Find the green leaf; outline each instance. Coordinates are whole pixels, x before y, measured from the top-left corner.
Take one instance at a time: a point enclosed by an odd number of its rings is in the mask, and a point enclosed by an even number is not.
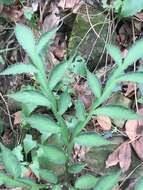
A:
[[[66,156],[63,150],[60,148],[54,145],[49,145],[45,146],[40,146],[40,150],[38,151],[41,151],[41,155],[45,157],[50,161],[53,163],[61,165],[65,164],[67,160]]]
[[[123,17],[128,17],[134,15],[138,12],[140,12],[143,8],[143,0],[138,0],[138,2],[137,2],[134,0],[124,0],[123,2],[121,11],[120,15]]]
[[[79,189],[85,189],[85,190],[89,189],[94,188],[98,180],[96,177],[90,174],[85,174],[87,175],[84,175],[78,178],[75,183],[75,187]]]
[[[13,152],[4,146],[5,145],[0,144],[1,149],[1,153],[2,163],[3,163],[6,170],[8,172],[14,177],[16,178],[21,176],[21,167],[20,163],[18,159]]]
[[[132,119],[142,120],[143,118],[142,116],[137,114],[133,111],[122,106],[110,105],[106,105],[108,106],[104,106],[96,109],[94,112],[95,115],[103,115],[108,116],[112,118],[125,119],[125,120],[129,119],[133,120]]]
[[[137,181],[135,185],[134,190],[142,190],[143,188],[143,176],[141,177],[140,177],[138,181]]]
[[[83,133],[76,137],[75,136],[74,142],[77,144],[88,147],[96,147],[108,145],[113,144],[112,142],[107,140],[103,137],[99,135],[94,132],[85,132],[87,133]]]
[[[42,51],[45,47],[45,46],[50,45],[48,44],[52,41],[50,40],[53,39],[56,33],[57,29],[58,28],[55,28],[50,31],[43,34],[40,38],[38,43],[36,47],[38,53],[41,53]]]
[[[71,164],[73,165],[69,166],[68,171],[69,173],[76,174],[80,172],[85,168],[86,164],[82,163],[74,163],[76,164]]]
[[[0,0],[0,4],[9,5],[13,4],[14,2],[14,0]]]
[[[57,177],[53,172],[46,169],[41,169],[39,170],[40,176],[40,177],[46,181],[50,182],[51,183],[56,184],[58,182],[58,178]]]
[[[28,154],[31,150],[37,146],[36,140],[35,142],[32,138],[32,135],[26,134],[26,135],[23,141],[25,153]]]
[[[138,103],[143,104],[143,97],[139,98],[141,99],[138,99]]]
[[[87,70],[87,80],[88,84],[92,91],[94,95],[98,98],[102,95],[101,94],[102,88],[99,80],[94,74]]]
[[[10,66],[6,69],[0,73],[0,75],[13,75],[25,73],[36,73],[39,71],[34,66],[30,64],[18,63]]]
[[[52,190],[62,190],[61,185],[57,185],[53,187],[52,186]]]
[[[80,121],[84,121],[86,114],[85,108],[83,102],[79,99],[75,102],[76,116],[79,120]]]
[[[119,48],[113,45],[109,44],[107,44],[106,47],[108,54],[113,58],[116,63],[116,64],[121,65],[122,63],[122,57],[121,52]]]
[[[143,46],[143,39],[136,41],[135,44],[133,44],[129,50],[127,55],[123,63],[123,68],[125,69],[129,66],[135,62],[139,59],[143,57],[143,50],[142,52]]]
[[[5,63],[5,62],[2,56],[0,54],[0,64],[4,65]]]
[[[67,90],[61,94],[58,107],[59,107],[59,112],[61,115],[65,113],[66,110],[67,112],[67,110],[71,105],[71,98]]]
[[[127,73],[118,77],[117,80],[118,81],[126,81],[138,83],[143,83],[143,72],[129,72],[131,73]]]
[[[60,82],[68,67],[68,61],[64,61],[66,62],[60,63],[59,64],[55,66],[50,75],[48,81],[48,85],[51,90]]]
[[[33,114],[32,116],[25,118],[26,122],[28,122],[31,126],[32,128],[36,129],[42,133],[42,134],[47,133],[56,134],[60,132],[60,129],[55,122],[48,118],[48,115],[47,117],[39,114]]]
[[[28,90],[22,90],[24,91],[20,91],[13,94],[10,94],[7,96],[15,100],[24,104],[33,104],[39,106],[37,105],[41,106],[45,106],[50,107],[50,103],[46,96],[45,96],[39,92],[38,91]]]
[[[18,159],[19,161],[23,161],[23,156],[24,158],[22,151],[23,149],[21,144],[17,146],[12,150],[12,151]]]
[[[101,177],[97,183],[94,189],[95,190],[109,190],[113,189],[114,186],[115,188],[115,184],[116,186],[118,182],[121,174],[121,172],[119,172],[115,174],[111,174],[106,176]]]
[[[17,39],[19,43],[30,57],[34,57],[35,55],[35,38],[31,29],[25,25],[21,24],[16,24],[15,30],[15,34]]]

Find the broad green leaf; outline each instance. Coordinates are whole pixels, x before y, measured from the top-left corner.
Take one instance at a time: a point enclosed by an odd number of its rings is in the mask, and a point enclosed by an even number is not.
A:
[[[56,186],[52,187],[52,190],[62,190],[61,185],[54,185]]]
[[[87,165],[84,163],[76,163],[71,165],[70,165],[68,169],[68,172],[74,174],[81,172],[85,167]]]
[[[115,174],[111,174],[106,176],[101,177],[97,183],[94,189],[95,190],[110,190],[114,188],[117,184],[120,178],[121,172],[119,172]]]
[[[74,142],[77,144],[88,147],[96,147],[108,145],[113,144],[112,142],[107,140],[103,137],[99,135],[94,132],[85,132],[87,133],[83,133],[76,137],[75,136]]]
[[[79,99],[75,102],[76,116],[79,120],[80,121],[84,121],[86,114],[85,108],[83,102]]]
[[[55,66],[50,75],[48,81],[48,85],[51,90],[58,84],[64,75],[68,67],[68,61],[64,61],[66,62],[60,63],[59,64]]]
[[[108,106],[104,106],[96,109],[94,112],[95,115],[103,115],[108,116],[112,118],[125,119],[125,120],[129,119],[133,119],[142,120],[143,118],[142,116],[137,114],[133,111],[122,106],[110,105],[106,105]]]
[[[58,104],[59,110],[59,112],[61,115],[65,113],[66,110],[67,112],[67,110],[71,105],[71,98],[67,90],[61,94],[59,101],[59,106]]]
[[[0,4],[6,5],[10,5],[14,3],[14,0],[0,0]]]
[[[21,167],[20,163],[18,159],[13,152],[4,146],[5,145],[0,144],[1,149],[1,153],[2,163],[3,163],[6,170],[8,172],[14,177],[16,178],[21,176]]]
[[[142,52],[143,46],[143,41],[142,39],[137,41],[130,47],[128,53],[123,63],[123,68],[125,69],[129,66],[135,62],[139,59],[143,57],[143,50]]]
[[[131,73],[127,73],[118,77],[117,76],[117,81],[126,81],[138,83],[143,83],[143,72],[129,72]]]
[[[51,183],[56,184],[58,182],[58,178],[57,177],[53,172],[46,169],[41,169],[39,170],[40,176],[40,177],[46,181],[50,182]]]
[[[6,187],[15,188],[21,187],[25,188],[29,188],[29,186],[28,185],[18,181],[14,179],[13,179],[5,174],[1,172],[0,175],[0,184],[2,184],[6,186]]]
[[[128,17],[134,15],[139,12],[143,9],[143,0],[138,0],[138,2],[137,2],[134,0],[124,0],[123,2],[121,11],[120,15],[123,17]]]
[[[54,145],[49,145],[45,146],[40,146],[40,150],[38,150],[42,153],[41,154],[40,156],[44,156],[45,157],[50,161],[53,163],[61,165],[65,164],[67,160],[66,156],[63,150],[60,148]]]
[[[13,75],[25,73],[37,73],[38,71],[33,65],[29,64],[18,63],[10,66],[6,69],[0,73],[0,75]]]
[[[38,179],[40,177],[39,172],[40,166],[37,154],[36,156],[32,156],[32,162],[29,166],[29,167],[35,175]]]
[[[98,180],[96,177],[90,174],[85,174],[87,175],[84,175],[78,178],[75,183],[75,187],[78,189],[85,189],[85,190],[94,188]]]
[[[143,188],[143,176],[141,177],[140,177],[138,181],[137,181],[135,185],[134,190],[142,190]]]
[[[25,118],[26,122],[28,122],[31,126],[32,128],[36,129],[42,133],[42,134],[47,133],[56,134],[60,132],[60,129],[57,124],[46,116],[38,114],[33,114],[32,116]]]
[[[30,57],[34,57],[35,53],[35,38],[33,33],[31,29],[25,25],[21,24],[16,24],[15,30],[15,34],[17,39],[19,43]]]
[[[141,99],[138,99],[138,103],[143,104],[143,97],[139,98]]]
[[[24,157],[22,150],[23,152],[23,148],[21,144],[17,146],[12,150],[12,151],[18,159],[19,161],[23,161],[23,157]]]
[[[53,39],[56,33],[57,29],[56,27],[55,29],[53,29],[50,31],[43,34],[40,38],[36,47],[38,53],[41,53],[44,48],[45,48],[45,46],[49,45],[49,42],[50,44],[52,37]]]
[[[108,54],[113,58],[116,63],[116,64],[121,65],[122,63],[122,57],[121,52],[119,48],[113,45],[109,44],[107,44],[106,47]]]
[[[50,103],[46,96],[45,96],[39,92],[38,91],[28,90],[23,90],[25,91],[20,91],[13,94],[10,94],[7,96],[15,100],[24,104],[33,104],[39,106],[37,105],[41,106],[45,106],[50,107]]]
[[[87,80],[88,84],[92,91],[94,95],[98,98],[102,95],[101,94],[102,88],[99,80],[94,74],[87,70]]]
[[[37,146],[36,140],[35,142],[32,138],[32,135],[27,134],[24,139],[23,141],[25,153],[28,154],[31,150]]]

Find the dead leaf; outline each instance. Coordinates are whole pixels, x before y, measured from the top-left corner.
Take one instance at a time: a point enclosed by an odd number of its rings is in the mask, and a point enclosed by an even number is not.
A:
[[[80,0],[60,0],[60,2],[58,4],[59,7],[63,9],[72,9],[79,4]]]
[[[128,120],[125,125],[126,133],[130,139],[130,140],[134,140],[137,136],[138,134],[137,133],[137,129],[139,124],[137,120]]]
[[[140,138],[132,142],[132,145],[135,151],[139,158],[143,161],[143,137],[140,137]]]
[[[129,82],[127,84],[127,89],[125,95],[126,96],[130,96],[135,89],[135,85],[133,83]]]
[[[19,112],[14,113],[14,125],[17,125],[21,123],[22,119],[21,115],[21,111],[17,111]]]
[[[99,122],[100,127],[105,131],[107,131],[111,130],[111,125],[112,127],[111,120],[108,116],[98,116],[96,117],[98,124]]]
[[[106,168],[110,168],[109,167],[117,165],[119,161],[119,148],[121,147],[118,147],[114,152],[109,155],[107,160],[106,163]]]
[[[124,172],[127,171],[129,169],[131,162],[131,147],[129,143],[127,142],[123,143],[120,147],[119,152],[119,164],[123,172],[124,170]]]

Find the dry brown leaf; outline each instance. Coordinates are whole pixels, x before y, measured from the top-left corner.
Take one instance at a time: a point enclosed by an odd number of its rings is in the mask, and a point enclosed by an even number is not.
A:
[[[131,147],[129,143],[126,142],[124,143],[120,146],[119,153],[119,164],[123,172],[124,170],[124,172],[127,171],[129,169],[131,162]]]
[[[58,4],[59,7],[63,9],[72,9],[79,4],[80,0],[60,0],[60,2]]]
[[[105,131],[107,131],[111,130],[111,125],[112,127],[111,120],[108,116],[98,116],[96,117],[98,124],[99,122],[100,127]]]
[[[135,85],[133,83],[129,82],[128,84],[127,82],[127,89],[125,95],[125,96],[129,96],[135,89]]]
[[[140,138],[136,140],[133,142],[132,141],[132,145],[135,151],[139,158],[143,161],[143,137],[140,137]]]
[[[130,140],[134,140],[137,136],[138,134],[137,133],[137,129],[139,124],[137,120],[128,120],[125,125],[126,133],[130,139]]]
[[[17,111],[19,112],[14,113],[14,125],[17,125],[21,123],[22,119],[21,115],[21,111]]]
[[[119,148],[121,147],[118,147],[114,152],[109,155],[107,160],[106,163],[106,168],[110,168],[109,167],[117,165],[119,161]]]

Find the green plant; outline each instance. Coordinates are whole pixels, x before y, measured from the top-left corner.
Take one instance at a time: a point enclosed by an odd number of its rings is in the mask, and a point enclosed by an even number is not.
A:
[[[58,89],[62,83],[66,73],[73,71],[72,66],[82,62],[84,65],[84,60],[75,55],[66,60],[54,67],[47,80],[47,78],[42,57],[44,49],[50,42],[52,38],[56,33],[56,29],[42,35],[39,41],[37,42],[30,28],[21,24],[17,24],[15,28],[16,37],[18,41],[30,58],[31,60],[29,64],[20,63],[12,65],[2,72],[1,71],[0,75],[11,75],[25,73],[29,72],[33,74],[37,83],[37,87],[30,86],[8,96],[8,97],[22,103],[22,114],[23,124],[28,131],[30,127],[39,131],[40,133],[40,138],[36,142],[30,134],[26,135],[21,145],[19,145],[12,151],[1,144],[1,160],[5,167],[5,172],[0,173],[0,183],[10,187],[23,187],[27,189],[37,190],[42,188],[61,189],[61,185],[63,185],[70,189],[88,189],[92,188],[98,190],[110,190],[116,185],[120,178],[121,172],[114,173],[98,178],[92,174],[86,174],[79,177],[74,177],[85,168],[86,164],[81,162],[73,163],[72,160],[72,153],[74,144],[78,144],[87,147],[105,146],[114,143],[93,132],[83,132],[83,130],[94,115],[106,115],[112,118],[127,119],[136,119],[141,120],[143,117],[128,109],[122,106],[106,105],[105,102],[111,95],[117,84],[123,81],[129,81],[142,83],[143,72],[139,71],[135,72],[127,72],[125,75],[125,70],[134,62],[143,57],[143,40],[138,41],[130,48],[126,57],[123,61],[120,50],[116,47],[108,44],[106,47],[108,52],[116,62],[116,66],[109,76],[104,88],[103,88],[99,79],[85,67],[84,68],[88,84],[92,91],[95,97],[95,99],[88,112],[79,98],[75,104],[75,116],[73,118],[72,128],[68,121],[64,115],[68,108],[72,103],[69,88],[64,86],[62,95],[58,93]],[[36,175],[39,180],[39,183],[24,177],[24,172],[27,168],[31,168],[32,172]],[[48,110],[52,112],[52,116],[34,113],[34,110],[39,106],[45,106]],[[55,166],[59,166],[59,168],[63,168],[62,174],[56,175],[53,168]],[[49,140],[49,137],[56,137],[56,142],[58,145]],[[29,163],[27,159],[25,160],[30,153],[32,159]],[[24,148],[24,153],[21,152]]]

